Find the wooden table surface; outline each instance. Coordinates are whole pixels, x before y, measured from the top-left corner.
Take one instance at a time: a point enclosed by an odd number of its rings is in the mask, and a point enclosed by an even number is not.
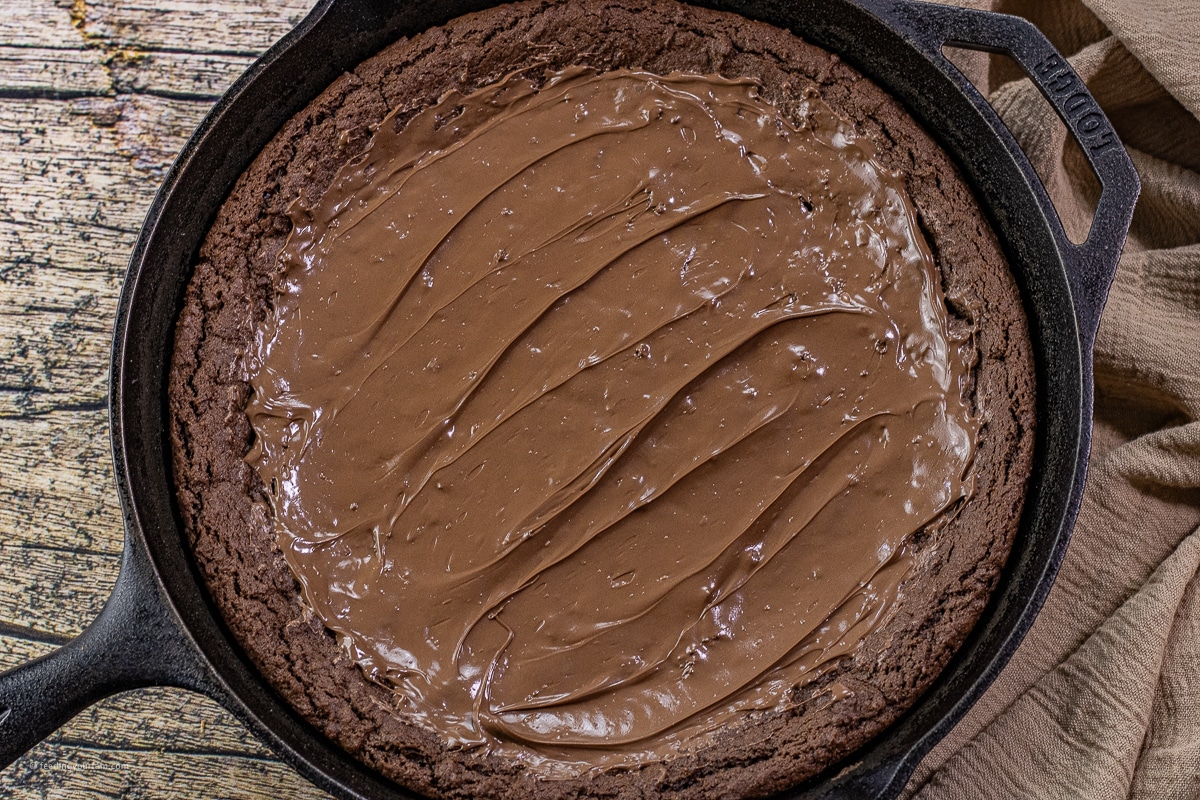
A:
[[[107,416],[107,361],[114,312],[128,257],[147,207],[177,151],[217,98],[254,59],[305,15],[313,0],[281,0],[268,4],[235,0],[0,0],[0,670],[47,652],[80,633],[99,611],[115,581],[122,544],[121,520],[111,468]],[[204,697],[180,690],[156,689],[119,695],[92,707],[0,775],[0,796],[18,798],[318,798],[326,796],[277,759],[223,709]]]

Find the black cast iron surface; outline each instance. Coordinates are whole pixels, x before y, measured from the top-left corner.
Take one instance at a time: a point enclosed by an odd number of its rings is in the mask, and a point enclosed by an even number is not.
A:
[[[1018,541],[988,612],[930,691],[901,719],[847,761],[789,794],[797,798],[890,798],[896,795],[921,757],[947,732],[992,681],[1020,642],[1045,598],[1063,556],[1081,496],[1090,441],[1092,406],[1092,343],[1140,187],[1131,163],[1107,120],[1073,71],[1033,26],[1017,18],[901,0],[698,0],[700,4],[773,23],[840,54],[902,101],[956,159],[994,225],[1020,285],[1034,340],[1039,396],[1035,466]],[[117,691],[152,685],[175,685],[203,692],[224,704],[280,755],[318,785],[342,797],[412,797],[320,736],[274,693],[235,644],[203,590],[173,505],[165,386],[175,322],[203,236],[238,176],[282,125],[339,75],[395,40],[492,4],[489,0],[390,2],[386,0],[323,0],[306,19],[234,84],[184,147],[152,205],[133,253],[119,306],[112,353],[111,422],[116,478],[126,525],[125,553],[116,589],[99,617],[82,635],[59,650],[0,675],[0,766],[6,766],[89,704]],[[1009,54],[1023,66],[1078,141],[1104,187],[1089,238],[1082,246],[1070,243],[1040,182],[1014,140],[986,102],[941,54],[946,44]]]

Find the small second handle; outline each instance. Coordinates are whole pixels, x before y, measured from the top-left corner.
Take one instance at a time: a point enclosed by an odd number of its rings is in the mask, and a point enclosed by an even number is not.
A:
[[[969,95],[986,104],[976,88],[946,58],[941,49],[946,45],[1007,55],[1017,61],[1050,104],[1077,142],[1103,187],[1087,240],[1081,244],[1071,242],[1039,178],[1031,173],[1039,200],[1066,265],[1079,327],[1090,349],[1131,222],[1141,185],[1136,170],[1108,119],[1070,64],[1032,23],[1020,17],[909,0],[870,0],[870,5],[882,8],[890,25],[930,58]],[[1010,148],[1020,149],[1005,128]]]

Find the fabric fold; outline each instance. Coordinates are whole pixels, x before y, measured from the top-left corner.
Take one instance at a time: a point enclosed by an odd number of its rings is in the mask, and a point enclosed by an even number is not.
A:
[[[1071,62],[1129,147],[1144,188],[1104,314],[1095,349],[1096,404],[1089,478],[1071,546],[1044,609],[1004,672],[954,730],[919,764],[902,798],[1165,798],[1200,797],[1200,324],[1200,44],[1200,7],[1158,0],[981,0],[972,6],[1029,17]],[[1005,59],[964,58],[965,70],[988,96],[1038,169],[1069,231],[1086,228],[1098,195],[1097,181],[1032,83]]]

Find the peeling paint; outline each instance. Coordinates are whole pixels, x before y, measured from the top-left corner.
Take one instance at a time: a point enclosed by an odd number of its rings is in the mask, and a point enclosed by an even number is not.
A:
[[[143,61],[150,55],[134,47],[125,46],[127,47],[114,47],[108,48],[107,59],[109,66],[120,65],[135,65]]]
[[[134,94],[119,96],[121,112],[115,126],[117,137],[117,151],[128,160],[134,169],[159,178],[163,177],[189,136],[208,110],[210,104],[170,100]]]
[[[128,88],[120,84],[129,82],[120,80],[118,72],[129,67],[135,68],[149,57],[147,53],[132,45],[118,45],[112,42],[103,34],[90,30],[87,0],[73,0],[68,12],[73,26],[81,35],[87,49],[100,51],[103,55],[99,63],[105,73],[108,85],[105,94],[115,95]]]
[[[69,12],[72,26],[79,31],[87,42],[90,36],[86,29],[87,23],[87,9],[86,0],[72,0]]]
[[[13,98],[0,105],[0,146],[13,158],[0,175],[0,401],[0,670],[45,653],[57,642],[78,633],[99,610],[116,579],[122,542],[121,510],[113,484],[106,411],[107,369],[112,320],[127,255],[158,180],[213,101],[172,95],[211,90],[215,96],[237,73],[290,26],[313,0],[290,0],[260,5],[254,0],[209,4],[199,0],[139,4],[109,0],[15,0],[22,13],[5,15],[14,38],[40,42],[38,46],[12,52],[27,76],[56,90],[53,97]],[[84,712],[71,723],[68,744],[50,740],[0,774],[0,796],[169,796],[185,783],[197,797],[227,796],[233,787],[257,796],[319,799],[325,796],[262,748],[244,728],[212,701],[171,689],[121,695]],[[198,43],[214,41],[246,55],[193,53]],[[46,74],[47,47],[61,50],[63,69]]]

